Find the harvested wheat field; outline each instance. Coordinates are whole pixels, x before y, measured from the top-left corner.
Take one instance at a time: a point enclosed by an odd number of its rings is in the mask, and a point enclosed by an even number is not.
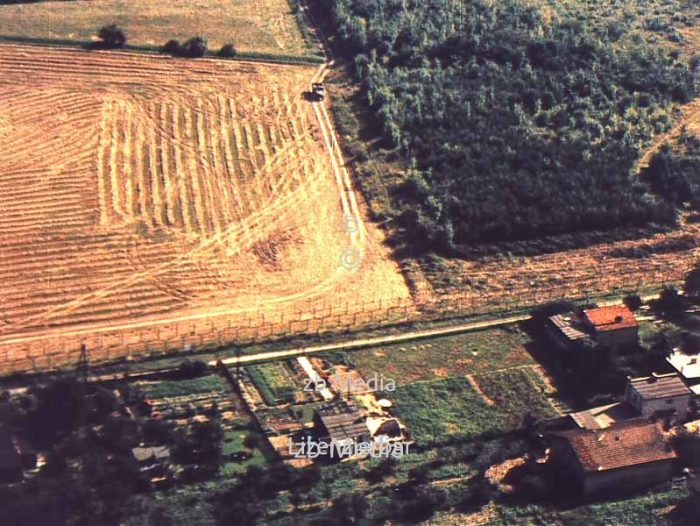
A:
[[[409,297],[403,278],[383,247],[379,232],[363,221],[352,191],[334,169],[330,134],[318,108],[301,97],[315,71],[309,67],[208,60],[192,61],[125,53],[96,52],[0,44],[0,360],[6,371],[59,366],[76,360],[80,343],[86,343],[92,360],[202,346],[240,339],[321,330],[361,321],[369,292],[382,299],[384,308]]]
[[[144,46],[161,46],[171,39],[184,40],[199,35],[207,39],[210,49],[218,50],[223,44],[234,42],[238,50],[295,55],[310,54],[287,0],[231,0],[195,2],[182,0],[171,0],[166,3],[152,0],[133,2],[122,0],[76,0],[68,2],[60,0],[0,6],[0,37],[81,42],[93,41],[100,26],[114,22],[126,31],[129,44]]]

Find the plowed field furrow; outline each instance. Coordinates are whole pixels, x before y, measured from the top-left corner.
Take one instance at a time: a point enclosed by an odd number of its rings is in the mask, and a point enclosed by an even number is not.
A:
[[[181,306],[181,302],[172,299],[168,301],[164,300],[131,308],[125,308],[123,312],[113,309],[89,310],[77,312],[59,320],[51,319],[44,325],[49,327],[78,326],[88,324],[111,322],[116,319],[135,319],[169,312]]]
[[[192,200],[190,205],[194,210],[194,215],[197,219],[198,233],[205,235],[208,231],[209,225],[206,218],[205,207],[206,209],[206,197],[200,183],[200,179],[197,160],[194,155],[188,155],[186,168],[188,171],[188,179],[190,180],[192,189]],[[196,141],[195,125],[193,112],[187,111],[184,115],[184,129],[185,137],[194,142]]]
[[[147,224],[151,224],[148,204],[151,197],[150,187],[147,183],[147,170],[148,166],[145,154],[146,146],[145,142],[146,132],[145,134],[143,119],[139,118],[134,120],[134,128],[133,133],[134,137],[133,148],[134,154],[132,160],[132,170],[133,176],[137,189],[137,195],[136,208],[134,213],[139,217]]]
[[[154,214],[158,216],[160,223],[166,226],[172,225],[170,219],[168,210],[169,200],[169,181],[170,175],[169,168],[168,147],[169,149],[168,139],[162,127],[161,119],[163,108],[163,101],[158,101],[154,106],[151,116],[151,120],[155,125],[155,129],[157,144],[157,152],[158,156],[156,177],[159,190],[159,201],[154,204]]]
[[[235,218],[239,221],[248,214],[253,212],[253,208],[250,204],[249,200],[245,198],[241,186],[243,175],[240,164],[240,158],[235,154],[239,151],[236,142],[236,137],[233,130],[235,126],[235,123],[231,113],[232,107],[227,99],[221,100],[221,129],[225,161],[228,172],[228,182],[231,188],[232,200],[231,204],[234,211]]]
[[[118,116],[120,113],[121,104],[114,104],[109,108],[111,115],[107,132],[107,139],[109,147],[107,157],[107,172],[110,176],[111,203],[113,212],[117,220],[120,220],[123,212],[121,205],[122,199],[122,191],[118,168],[117,155],[117,142],[116,138],[119,132],[118,127]]]
[[[33,192],[26,193],[16,193],[10,196],[3,195],[0,199],[0,203],[5,203],[1,210],[3,211],[22,210],[33,210],[51,208],[75,207],[70,201],[85,205],[80,201],[86,201],[85,196],[79,195],[84,187],[65,188],[61,185],[60,187],[54,189],[52,188],[38,189]],[[29,199],[35,197],[30,205],[22,203],[22,199]]]
[[[140,298],[147,302],[169,300],[169,298],[164,298],[162,292],[154,287],[150,284],[145,284],[138,290],[131,290],[121,291],[114,294],[91,303],[92,307],[98,306],[103,302],[110,303],[116,300],[120,301],[132,298],[135,300]],[[24,300],[27,303],[14,305],[8,312],[18,313],[25,310],[43,311],[51,307],[55,304],[55,298],[45,297],[40,298],[35,298],[34,301],[28,302]],[[79,294],[87,290],[74,288],[65,292],[69,296],[72,294]]]
[[[15,301],[11,308],[18,312],[22,310],[47,310],[55,305],[55,298],[50,297],[53,295],[58,296],[57,292],[49,292],[39,297],[25,297],[20,301]],[[120,291],[114,294],[99,300],[91,305],[97,304],[100,300],[109,301],[122,295],[150,297],[154,295],[153,289],[148,283],[137,291],[132,290]],[[62,288],[61,291],[67,297],[71,298],[84,294],[90,288],[74,286]],[[103,282],[107,282],[108,276],[104,276]],[[62,285],[60,281],[56,281],[57,287]]]
[[[30,208],[18,206],[4,208],[0,214],[0,223],[5,224],[11,224],[18,220],[20,222],[30,222],[34,220],[47,217],[47,211],[51,214],[51,219],[55,221],[64,218],[69,218],[74,216],[90,218],[90,211],[80,204],[71,205],[61,201],[49,201],[38,203]]]
[[[244,121],[242,124],[243,138],[244,142],[243,147],[248,152],[250,164],[251,164],[252,189],[255,193],[255,197],[256,201],[260,199],[261,195],[260,184],[258,177],[260,171],[258,163],[258,154],[250,125],[248,121]]]
[[[32,235],[39,231],[43,234],[69,233],[72,231],[79,230],[87,224],[82,220],[57,219],[45,218],[41,222],[27,225],[25,220],[17,224],[7,224],[3,225],[3,235]]]
[[[183,159],[183,153],[181,149],[182,115],[179,106],[172,104],[170,113],[171,126],[170,124],[171,136],[176,139],[172,141],[172,155],[174,163],[174,173],[177,183],[177,188],[178,210],[182,217],[182,225],[186,233],[191,233],[195,231],[189,205],[191,198],[190,189],[186,182],[186,177]]]
[[[221,196],[220,202],[222,209],[222,217],[224,225],[228,225],[234,222],[236,216],[234,212],[236,204],[231,191],[230,182],[235,175],[231,174],[229,165],[226,154],[224,152],[226,140],[225,132],[221,133],[225,128],[225,121],[220,100],[218,97],[210,102],[211,106],[210,110],[212,115],[216,116],[215,122],[216,124],[208,127],[213,161],[212,166],[217,176],[217,194]]]
[[[221,227],[223,230],[238,219],[235,212],[236,206],[233,195],[230,182],[235,175],[230,174],[224,151],[226,138],[222,131],[226,124],[222,114],[219,98],[208,99],[208,113],[211,119],[211,124],[207,129],[207,137],[212,157],[212,169],[216,175],[216,182],[214,191],[223,198],[218,199],[220,211]]]
[[[121,149],[123,157],[120,166],[122,169],[122,176],[125,186],[125,200],[123,208],[128,216],[134,215],[135,211],[136,198],[138,191],[134,179],[133,169],[134,156],[132,148],[133,136],[133,112],[132,107],[129,103],[124,109],[124,117],[120,127],[122,135],[121,143]]]
[[[27,244],[25,240],[18,240],[13,238],[6,241],[0,236],[0,262],[5,261],[9,257],[16,257],[20,255],[27,255],[33,257],[39,257],[43,255],[54,257],[58,257],[62,254],[69,255],[76,250],[66,243],[64,239],[49,239],[43,238],[40,244],[31,243]],[[77,234],[71,238],[91,252],[99,252],[103,251],[108,252],[123,250],[126,246],[128,239],[126,235],[94,236]]]
[[[111,206],[111,200],[107,198],[111,193],[111,183],[107,175],[109,167],[109,163],[106,150],[108,141],[107,129],[109,105],[106,103],[102,105],[100,113],[100,122],[98,130],[97,163],[97,177],[99,216],[99,224],[104,227],[108,225],[114,212]]]
[[[27,278],[33,274],[34,280],[25,279],[17,280],[10,274],[3,272],[2,276],[6,281],[7,288],[11,291],[5,298],[11,297],[11,294],[29,292],[43,288],[53,288],[61,286],[63,292],[84,290],[88,285],[75,280],[84,276],[90,278],[89,287],[94,287],[106,285],[116,276],[121,275],[128,276],[129,265],[126,260],[122,257],[111,261],[106,261],[104,265],[73,267],[69,261],[57,262],[51,273],[42,268],[27,268]],[[165,258],[160,262],[167,262],[170,258]],[[156,265],[158,260],[153,260]]]
[[[151,146],[148,141],[150,137],[149,132],[142,121],[139,131],[140,135],[140,160],[139,173],[142,180],[142,187],[143,210],[140,217],[149,225],[154,225],[153,212],[155,206],[154,201],[153,181],[151,175],[152,164],[151,157]]]
[[[148,127],[147,132],[148,155],[149,165],[148,170],[153,204],[151,212],[154,225],[163,225],[164,223],[161,211],[164,190],[162,184],[161,171],[162,169],[160,156],[158,150],[158,140],[156,130],[152,127]],[[150,103],[147,108],[148,115],[155,116],[155,103]]]
[[[77,101],[90,102],[99,107],[99,100],[92,99],[78,93],[69,91],[45,90],[29,91],[15,93],[11,93],[12,97],[0,97],[4,104],[3,108],[20,121],[29,121],[38,118],[43,119],[49,117],[42,109],[48,105],[56,108],[60,111],[67,111],[72,110]],[[69,113],[64,116],[69,119],[75,119],[75,114]],[[77,105],[78,113],[81,114],[82,105]],[[0,84],[6,84],[6,82],[0,80]]]
[[[202,200],[207,208],[203,213],[207,219],[207,225],[210,229],[209,232],[214,235],[220,234],[221,228],[218,218],[219,212],[212,185],[212,178],[217,175],[212,173],[211,164],[211,157],[206,138],[206,130],[205,120],[204,103],[202,99],[198,98],[196,102],[196,111],[194,116],[195,122],[195,139],[198,149],[198,160],[197,164],[198,174],[200,178],[199,183],[199,187],[204,194]]]
[[[170,121],[168,109],[169,104],[161,103],[158,117],[159,119],[159,129],[161,130],[160,145],[163,168],[163,177],[165,185],[165,213],[168,225],[175,226],[181,225],[176,216],[176,211],[179,207],[177,201],[177,175],[173,170],[174,166],[174,162],[171,155],[172,149],[172,131],[170,128]]]
[[[231,98],[228,99],[229,105],[230,119],[233,135],[233,143],[235,147],[234,155],[238,161],[238,172],[243,183],[250,182],[254,170],[249,158],[252,153],[247,151],[243,143],[243,134],[241,130],[242,125],[242,121],[238,114],[235,101]]]

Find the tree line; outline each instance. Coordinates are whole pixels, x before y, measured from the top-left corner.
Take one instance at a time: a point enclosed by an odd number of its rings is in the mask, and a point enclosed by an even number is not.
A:
[[[191,58],[200,58],[204,56],[208,50],[207,41],[203,36],[195,36],[182,43],[176,39],[172,39],[165,43],[161,49],[162,52],[180,57]],[[99,41],[93,47],[109,49],[117,49],[125,47],[127,41],[127,37],[123,29],[115,24],[110,24],[102,26],[98,32]],[[223,45],[217,53],[219,57],[230,58],[236,56],[237,52],[233,43],[228,43]]]

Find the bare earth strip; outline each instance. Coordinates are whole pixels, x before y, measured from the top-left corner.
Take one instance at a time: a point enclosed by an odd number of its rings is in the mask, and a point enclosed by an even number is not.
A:
[[[262,326],[270,335],[321,330],[362,321],[369,301],[381,299],[383,309],[411,300],[398,268],[389,258],[379,230],[365,222],[348,182],[338,175],[338,152],[331,153],[331,130],[321,111],[301,98],[315,72],[314,68],[212,60],[188,61],[126,53],[92,52],[0,44],[0,217],[0,361],[3,372],[65,365],[75,360],[80,343],[88,344],[93,361],[155,351],[162,352],[261,335]],[[361,255],[355,265],[340,264],[347,250]]]

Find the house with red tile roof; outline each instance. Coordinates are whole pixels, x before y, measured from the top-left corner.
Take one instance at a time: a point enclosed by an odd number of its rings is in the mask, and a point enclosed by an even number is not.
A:
[[[658,423],[651,423],[645,419],[635,419],[618,423],[605,429],[579,429],[556,432],[551,435],[551,450],[550,461],[567,475],[574,483],[578,491],[584,496],[616,492],[627,492],[665,481],[671,478],[677,456]]]
[[[566,349],[575,349],[585,342],[604,348],[614,348],[637,346],[639,325],[633,313],[624,305],[586,309],[577,314],[573,312],[554,315],[548,318],[546,325],[547,331],[554,342],[560,347]]]
[[[596,344],[603,347],[613,347],[632,346],[638,344],[638,335],[639,325],[633,313],[625,305],[619,305],[589,309],[584,309],[582,315],[584,322],[592,336]]]

